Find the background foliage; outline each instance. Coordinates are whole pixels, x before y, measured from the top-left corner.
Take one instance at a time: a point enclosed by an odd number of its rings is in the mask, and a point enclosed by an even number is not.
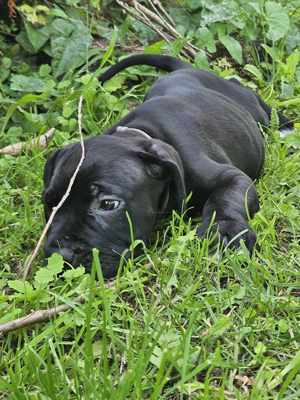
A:
[[[299,239],[300,235],[299,188],[300,136],[298,130],[285,138],[279,138],[275,112],[270,129],[266,134],[267,157],[264,177],[257,183],[262,207],[252,223],[258,234],[259,247],[251,260],[243,249],[221,257],[220,252],[210,253],[206,240],[200,243],[195,237],[195,226],[176,214],[164,228],[151,249],[146,249],[143,257],[127,262],[112,288],[104,287],[96,260],[91,276],[82,268],[64,270],[61,258],[54,255],[43,268],[43,257],[37,261],[31,281],[20,280],[17,273],[37,241],[43,224],[41,200],[43,165],[48,154],[55,148],[77,140],[77,107],[79,96],[84,95],[83,127],[86,135],[97,135],[140,102],[157,73],[149,68],[132,68],[116,77],[102,87],[96,79],[106,67],[123,55],[140,51],[178,55],[188,40],[200,49],[193,61],[196,66],[211,69],[225,78],[234,77],[255,90],[275,109],[285,110],[298,128],[300,97],[300,1],[230,0],[173,0],[163,2],[182,37],[167,44],[150,29],[123,12],[116,2],[72,0],[39,2],[1,0],[0,26],[0,147],[39,136],[52,127],[56,128],[55,136],[48,150],[33,149],[16,157],[0,156],[0,223],[1,268],[0,277],[0,323],[25,315],[32,310],[64,303],[70,304],[75,295],[85,295],[86,304],[79,306],[50,322],[0,338],[0,398],[19,399],[111,398],[218,399],[298,399],[300,395],[299,311],[300,263]]]

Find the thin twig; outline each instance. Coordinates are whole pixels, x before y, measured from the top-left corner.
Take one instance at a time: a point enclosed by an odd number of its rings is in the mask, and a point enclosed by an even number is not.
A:
[[[0,338],[4,334],[13,331],[17,329],[24,328],[37,323],[48,321],[60,313],[68,310],[74,307],[75,304],[81,304],[85,302],[84,297],[78,296],[73,300],[72,304],[64,304],[51,308],[34,311],[28,315],[8,322],[6,323],[0,324]]]
[[[37,138],[31,140],[27,142],[20,142],[6,146],[6,147],[0,149],[0,154],[7,155],[14,155],[14,156],[18,155],[24,150],[30,150],[36,147],[39,148],[45,148],[53,137],[55,129],[51,128],[44,134]]]
[[[156,5],[158,9],[163,13],[165,17],[172,26],[175,27],[175,23],[171,16],[168,13],[161,3],[161,2],[157,0],[152,0],[154,1],[149,0],[150,5],[152,2],[155,7]]]
[[[1,324],[0,325],[0,337],[7,333],[21,328],[25,328],[37,323],[46,322],[53,318],[57,315],[68,310],[72,309],[76,305],[80,304],[84,304],[86,300],[85,300],[84,296],[78,296],[70,302],[47,309],[38,310],[34,311],[27,315],[23,317]],[[110,280],[105,283],[105,288],[112,288],[115,284],[115,280]]]
[[[137,20],[141,22],[145,25],[147,26],[154,31],[168,43],[170,43],[172,36],[170,36],[166,33],[159,29],[156,25],[151,22],[149,18],[140,11],[138,11],[134,8],[129,7],[129,6],[122,1],[118,0],[116,0],[119,5],[129,14]],[[185,52],[184,48],[181,52],[185,57],[189,58],[189,55]]]
[[[36,257],[40,249],[44,239],[52,223],[55,216],[58,211],[62,206],[70,194],[73,184],[85,158],[85,150],[82,132],[82,126],[81,122],[82,118],[82,106],[83,98],[84,97],[80,96],[78,107],[78,127],[79,131],[81,148],[82,152],[81,153],[81,157],[77,166],[70,180],[66,191],[61,199],[57,205],[57,206],[53,207],[51,214],[47,222],[37,243],[35,248],[30,256],[26,261],[24,267],[23,279],[27,279],[28,275],[30,274],[31,270],[32,263]]]
[[[126,2],[121,0],[116,0],[119,5],[129,14],[134,18],[140,21],[153,30],[161,37],[168,42],[169,42],[173,39],[179,38],[185,41],[183,45],[181,52],[182,55],[193,60],[198,52],[201,51],[197,47],[188,41],[186,41],[182,35],[174,28],[174,23],[171,18],[166,11],[162,6],[159,1],[149,0],[149,3],[153,11],[149,9],[135,0],[131,0],[130,2]]]
[[[119,5],[126,11],[136,19],[148,26],[149,28],[153,30],[167,42],[170,42],[170,38],[165,33],[161,31],[154,25],[151,22],[143,13],[139,12],[137,13],[135,9],[133,9],[126,4],[122,1],[118,0],[116,0]]]
[[[176,38],[184,39],[184,37],[167,21],[159,14],[153,12],[138,2],[134,0],[133,3],[136,9],[141,11],[142,12],[162,27],[168,31]],[[190,54],[194,59],[196,52],[200,50],[199,49],[188,41],[187,42],[186,50],[190,52]]]
[[[164,15],[161,14],[161,9],[157,8],[155,2],[151,0],[148,0],[148,2],[150,5],[155,14],[157,14],[160,19],[162,20],[164,19]],[[174,24],[172,23],[171,24],[174,28]],[[168,21],[169,23],[169,20]]]
[[[146,7],[136,1],[133,1],[133,4],[136,10],[139,11],[145,15],[146,15],[163,28],[164,28],[170,31],[173,35],[173,36],[182,38],[182,35],[181,35],[176,31],[174,27],[164,20],[160,15],[153,12]]]
[[[157,26],[153,24],[146,14],[141,10],[136,9],[136,10],[138,14],[135,14],[135,17],[152,29],[160,36],[165,40],[170,43],[170,39],[167,34],[160,30]],[[133,12],[132,15],[134,15]]]

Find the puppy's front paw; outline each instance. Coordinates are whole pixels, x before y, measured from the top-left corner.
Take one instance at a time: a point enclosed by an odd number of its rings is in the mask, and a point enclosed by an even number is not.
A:
[[[220,239],[226,247],[237,248],[240,246],[240,241],[243,240],[251,255],[256,241],[256,234],[249,226],[245,221],[241,222],[241,221],[232,220],[228,219],[229,220],[220,220],[216,221],[216,223],[212,225],[210,232],[213,233],[217,232]],[[208,226],[202,225],[197,229],[197,234],[200,238],[204,238],[208,233]]]

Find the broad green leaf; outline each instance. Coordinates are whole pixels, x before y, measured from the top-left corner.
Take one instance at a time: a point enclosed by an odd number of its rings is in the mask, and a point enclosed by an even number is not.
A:
[[[281,85],[281,96],[284,98],[290,98],[294,96],[294,85],[293,85],[282,80]]]
[[[259,2],[249,2],[248,5],[249,6],[255,10],[257,14],[261,14],[262,12],[262,10]]]
[[[279,48],[269,46],[265,44],[260,45],[262,46],[267,53],[271,56],[272,60],[277,62],[281,62],[281,56]]]
[[[207,3],[207,9],[205,9],[206,7],[204,9],[201,14],[202,18],[201,19],[201,26],[209,26],[215,23],[220,22],[230,21],[234,16],[237,12],[232,8],[234,7],[229,7],[229,3],[220,4],[216,4],[216,2],[211,4]]]
[[[45,25],[47,21],[45,17],[45,16],[49,14],[50,10],[47,6],[41,5],[33,6],[33,7],[27,4],[23,4],[18,7],[18,10],[23,14],[27,21],[31,22],[32,24],[36,24]]]
[[[51,27],[51,33],[52,35],[66,38],[71,36],[74,30],[74,25],[71,20],[66,20],[61,18],[57,18],[52,22]]]
[[[7,136],[12,140],[12,144],[14,139],[16,142],[18,137],[19,139],[23,132],[23,130],[21,126],[13,126],[9,128],[7,132]]]
[[[60,254],[56,253],[53,253],[49,259],[48,257],[48,262],[47,269],[49,269],[53,274],[57,274],[61,272],[62,272],[64,263],[63,258]]]
[[[292,78],[293,78],[296,72],[296,69],[300,61],[300,54],[298,51],[294,51],[293,53],[289,55],[286,62],[287,72],[291,79]]]
[[[266,20],[268,27],[267,38],[275,42],[284,37],[288,32],[290,24],[289,17],[287,12],[282,6],[282,5],[274,1],[267,1],[265,5],[266,16]]]
[[[70,269],[68,270],[63,273],[63,277],[68,281],[74,280],[75,279],[85,274],[85,268],[83,267],[76,267],[78,268]]]
[[[185,235],[180,236],[175,239],[177,240],[173,242],[167,250],[167,253],[174,253],[179,254],[190,242],[194,240],[196,234],[196,230],[192,230]]]
[[[4,82],[9,76],[10,74],[10,70],[4,66],[0,66],[0,82]]]
[[[249,72],[256,77],[258,81],[263,81],[263,76],[260,70],[255,66],[250,64],[246,64],[244,68],[244,70],[248,71]]]
[[[154,348],[150,358],[150,361],[155,367],[159,368],[164,354],[163,350],[158,346],[154,346],[156,347]]]
[[[49,38],[50,36],[50,31],[48,27],[44,27],[40,29],[33,27],[31,23],[25,22],[25,27],[28,39],[32,46],[35,51],[36,52],[37,52],[42,48]]]
[[[216,320],[216,321],[209,329],[207,335],[210,336],[218,337],[222,335],[223,335],[223,333],[231,327],[232,323],[232,321],[230,317],[228,316],[223,316]]]
[[[255,354],[259,355],[263,354],[266,350],[266,345],[265,347],[264,343],[260,342],[258,342],[255,347],[254,349],[255,353]]]
[[[1,62],[3,66],[3,67],[8,69],[11,68],[12,64],[12,60],[11,59],[7,57],[3,57],[1,61]]]
[[[216,47],[215,40],[213,33],[206,27],[202,27],[197,30],[196,35],[197,33],[197,46],[202,49],[206,48],[210,53],[214,53],[216,51]]]
[[[36,4],[35,9],[37,13],[41,12],[45,12],[43,13],[48,14],[50,11],[48,7],[43,5],[37,5]]]
[[[25,51],[30,54],[35,54],[36,52],[36,51],[32,45],[25,30],[21,30],[19,34],[16,36],[16,40]]]
[[[69,18],[68,16],[62,9],[58,8],[54,7],[56,8],[52,8],[50,12],[50,15],[54,17],[62,18],[68,20]]]
[[[277,104],[279,104],[279,106],[287,107],[291,106],[295,107],[298,106],[299,108],[300,104],[300,96],[298,97],[297,97],[287,100],[281,101]]]
[[[55,253],[48,259],[48,263],[47,267],[43,267],[37,271],[34,279],[36,288],[37,287],[46,287],[49,283],[53,281],[58,273],[62,272],[64,263],[63,258],[60,254],[56,253]]]
[[[232,36],[219,34],[219,39],[220,41],[228,51],[231,56],[241,65],[243,61],[242,48],[239,42],[235,39]]]
[[[110,81],[105,82],[104,86],[105,90],[111,93],[115,92],[117,90],[121,89],[125,79],[125,77],[121,75],[118,75],[109,80]]]
[[[95,79],[98,83],[98,80],[92,75],[94,74],[88,73],[85,74],[76,79],[76,81],[83,83],[84,87],[85,86],[89,85],[91,81]]]
[[[123,106],[122,102],[120,102],[119,98],[109,93],[103,93],[103,101],[104,101],[107,108],[111,110],[117,111],[121,111]]]
[[[58,91],[59,90],[63,90],[67,88],[71,85],[71,81],[69,80],[64,80],[60,82],[59,82],[57,86]]]
[[[246,288],[244,286],[240,286],[240,284],[237,288],[236,292],[234,293],[234,297],[237,299],[243,299],[245,297],[246,293]]]
[[[154,54],[159,54],[161,53],[163,48],[165,47],[166,43],[164,40],[160,40],[160,41],[155,42],[145,47],[144,50],[145,53]]]
[[[284,141],[288,147],[291,147],[295,149],[300,149],[300,132],[297,132],[293,133],[287,134],[285,138],[284,137]]]
[[[46,64],[42,64],[39,69],[39,76],[43,78],[47,77],[47,75],[48,77],[51,71],[51,69],[50,65]]]
[[[45,287],[51,282],[54,280],[54,275],[52,271],[47,268],[43,267],[37,271],[34,279],[36,288],[37,287]]]
[[[194,11],[202,7],[201,1],[197,0],[186,0],[186,5],[193,11]]]
[[[17,101],[12,104],[11,105],[8,109],[5,116],[2,127],[1,132],[2,136],[5,131],[6,127],[10,119],[18,107],[21,106],[21,107],[27,104],[41,101],[45,98],[45,94],[39,95],[35,95],[30,93],[23,96]]]
[[[280,319],[278,322],[278,326],[281,333],[286,333],[289,329],[289,325],[287,321],[283,319]]]
[[[33,292],[33,288],[31,284],[27,281],[21,280],[10,280],[12,281],[8,281],[8,286],[13,289],[19,293],[25,294],[29,294]]]
[[[10,87],[12,91],[13,90],[23,92],[43,92],[45,88],[45,82],[41,79],[36,77],[30,76],[21,75],[13,74],[11,78],[11,83]]]
[[[208,70],[210,69],[209,63],[206,55],[204,51],[199,51],[195,58],[195,65],[196,67]]]
[[[68,21],[61,19],[56,19],[52,24],[51,47],[51,51],[54,57],[53,64],[56,78],[57,77],[79,66],[85,62],[87,58],[88,49],[91,43],[92,38],[88,29],[81,21]]]

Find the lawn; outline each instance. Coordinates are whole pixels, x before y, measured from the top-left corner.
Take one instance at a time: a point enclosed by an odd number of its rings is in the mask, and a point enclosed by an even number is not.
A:
[[[175,7],[176,2],[166,1],[166,11],[178,22],[176,26],[182,36],[167,43],[133,17],[122,18],[120,6],[108,1],[79,1],[55,2],[44,9],[37,9],[23,1],[17,10],[20,20],[13,23],[0,20],[0,147],[38,137],[50,128],[55,127],[55,136],[48,147],[27,149],[17,156],[0,155],[0,261],[0,325],[33,312],[65,304],[69,308],[50,320],[0,335],[0,399],[252,399],[300,399],[300,143],[299,117],[300,95],[300,53],[299,1],[253,1],[249,11],[236,0],[219,2],[216,9],[212,1],[199,10],[200,1],[185,0]],[[102,87],[96,78],[104,69],[124,55],[134,53],[135,49],[181,56],[189,56],[196,66],[209,68],[225,78],[234,77],[255,90],[274,108],[271,127],[263,133],[266,141],[266,161],[262,177],[256,183],[262,208],[250,222],[258,237],[258,244],[251,259],[243,246],[237,252],[211,247],[208,240],[199,241],[195,234],[197,223],[175,213],[154,237],[152,246],[144,249],[144,254],[121,265],[118,276],[111,282],[104,282],[96,251],[91,274],[82,267],[65,270],[61,258],[54,255],[46,263],[41,252],[33,264],[32,272],[26,281],[21,278],[24,264],[37,242],[45,223],[41,199],[44,161],[54,149],[79,139],[77,111],[79,96],[84,98],[82,119],[84,134],[88,136],[99,134],[140,102],[158,72],[151,68],[135,67],[121,74]],[[276,112],[279,108],[295,122],[295,131],[280,138]],[[70,65],[72,51],[86,51],[86,57],[73,58]],[[187,42],[202,49],[192,57]],[[68,30],[71,40],[59,35]]]

